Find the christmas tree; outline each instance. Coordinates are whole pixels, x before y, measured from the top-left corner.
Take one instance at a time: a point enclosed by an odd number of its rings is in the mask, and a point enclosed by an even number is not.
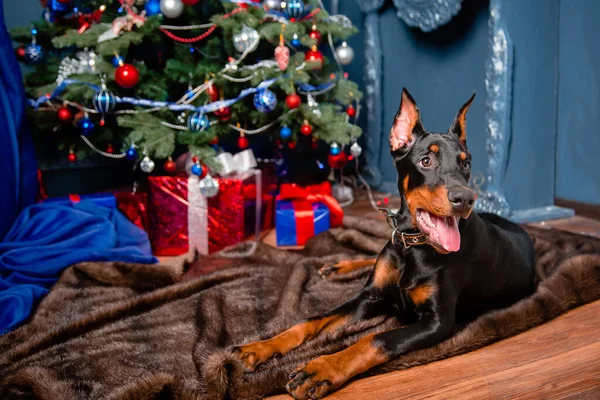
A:
[[[134,159],[145,172],[152,172],[156,160],[165,160],[165,171],[175,170],[175,165],[169,158],[183,145],[204,164],[199,168],[216,168],[215,158],[220,142],[229,140],[242,150],[266,137],[276,146],[296,149],[296,143],[310,143],[295,150],[315,148],[320,143],[331,145],[330,164],[339,168],[344,162],[343,146],[354,144],[354,154],[361,153],[356,141],[362,130],[354,124],[361,96],[358,86],[345,76],[342,66],[352,61],[353,50],[343,41],[357,30],[344,15],[328,15],[321,1],[181,0],[42,0],[43,18],[28,27],[12,30],[13,39],[21,45],[16,49],[19,59],[26,64],[25,85],[31,106],[30,120],[40,159],[52,147],[73,162],[95,153],[108,157]],[[321,53],[330,49],[333,60]]]

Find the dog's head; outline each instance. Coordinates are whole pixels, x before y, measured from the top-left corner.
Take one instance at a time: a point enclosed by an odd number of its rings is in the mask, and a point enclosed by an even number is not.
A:
[[[471,164],[471,156],[466,145],[466,114],[475,94],[461,107],[448,132],[444,134],[427,132],[423,126],[418,108],[414,100],[407,90],[403,89],[401,102],[390,133],[391,152],[398,172],[398,183],[399,191],[404,200],[403,206],[410,214],[413,226],[429,236],[429,243],[441,254],[460,250],[459,218],[469,218],[474,205],[475,193],[468,186]]]

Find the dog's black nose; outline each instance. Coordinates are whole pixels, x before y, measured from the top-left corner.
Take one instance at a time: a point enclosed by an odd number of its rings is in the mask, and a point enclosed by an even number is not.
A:
[[[458,186],[460,187],[455,187],[448,190],[448,198],[454,210],[459,213],[463,216],[468,216],[473,207],[475,199],[475,193],[470,189],[466,187]]]

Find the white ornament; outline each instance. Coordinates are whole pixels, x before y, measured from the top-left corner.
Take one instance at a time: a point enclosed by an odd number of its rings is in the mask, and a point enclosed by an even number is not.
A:
[[[219,190],[219,182],[212,178],[212,176],[208,173],[199,183],[200,192],[207,197],[212,197],[216,196]]]
[[[354,57],[354,50],[344,41],[341,46],[337,47],[336,50],[336,54],[339,60],[342,65],[348,65],[353,61]]]
[[[165,17],[170,18],[177,18],[183,13],[184,9],[184,3],[180,0],[160,0],[160,8],[161,12]]]
[[[280,0],[266,0],[263,2],[263,6],[267,11],[269,10],[273,10],[277,11],[280,10],[280,6],[281,2]]]
[[[244,24],[240,33],[236,34],[233,38],[234,46],[239,53],[243,53],[247,51],[254,51],[258,45],[259,39],[259,33],[254,29]]]
[[[362,153],[362,149],[360,145],[356,142],[350,147],[350,151],[351,155],[355,157],[355,158],[359,157]]]
[[[140,167],[143,172],[147,173],[151,173],[154,169],[155,168],[155,164],[153,160],[152,160],[146,155],[140,163]]]

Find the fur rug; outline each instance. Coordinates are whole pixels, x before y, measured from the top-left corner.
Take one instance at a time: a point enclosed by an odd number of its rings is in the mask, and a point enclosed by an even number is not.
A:
[[[228,349],[234,345],[272,336],[306,317],[321,313],[339,304],[360,290],[369,272],[368,268],[347,276],[326,280],[318,276],[317,269],[324,264],[344,259],[365,257],[378,253],[389,236],[389,229],[384,221],[368,221],[347,217],[343,226],[311,239],[303,251],[290,252],[255,243],[244,243],[212,256],[201,258],[184,273],[183,269],[162,265],[141,265],[118,263],[82,263],[67,269],[26,326],[0,337],[0,398],[81,399],[146,399],[167,398],[190,399],[249,399],[284,391],[288,373],[299,364],[322,354],[340,350],[368,332],[391,327],[394,321],[385,321],[376,327],[371,320],[331,337],[317,338],[283,357],[264,364],[253,373],[244,374]],[[527,228],[535,240],[539,286],[535,294],[509,308],[488,313],[465,327],[452,338],[432,348],[411,353],[374,369],[369,374],[407,368],[467,352],[534,327],[582,304],[600,299],[600,240],[556,231]]]

